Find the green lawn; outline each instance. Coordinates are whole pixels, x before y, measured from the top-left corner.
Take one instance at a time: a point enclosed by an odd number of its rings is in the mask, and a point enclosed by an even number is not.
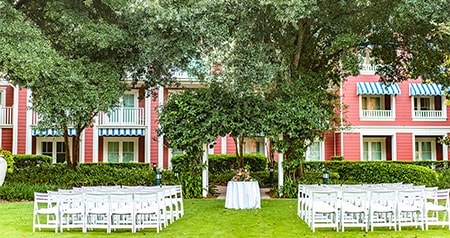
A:
[[[116,231],[108,236],[104,230],[92,231],[84,234],[79,230],[55,234],[51,229],[32,232],[33,203],[29,202],[23,203],[8,203],[0,204],[0,238],[54,237],[140,237],[147,235],[158,237],[281,237],[320,237],[324,238],[383,237],[396,237],[401,238],[406,237],[417,238],[442,237],[450,237],[450,232],[447,228],[433,227],[428,231],[424,231],[413,228],[405,228],[400,232],[379,228],[375,231],[366,233],[357,229],[346,228],[346,232],[336,232],[328,228],[320,229],[313,234],[309,228],[296,214],[296,199],[273,199],[261,201],[261,209],[253,210],[229,210],[224,208],[225,200],[209,199],[194,199],[185,201],[185,216],[167,227],[158,234],[153,230],[138,231],[135,235],[128,231]]]

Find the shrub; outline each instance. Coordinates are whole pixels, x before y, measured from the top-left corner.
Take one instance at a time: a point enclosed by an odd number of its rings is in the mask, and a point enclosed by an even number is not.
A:
[[[232,168],[237,168],[236,158],[235,154],[215,154],[213,155],[209,155],[208,160],[208,168],[209,172],[214,173],[219,173],[223,172],[228,171]],[[267,169],[268,162],[266,157],[261,154],[244,154],[244,164],[249,165],[252,172],[259,171],[263,171]],[[177,155],[172,158],[172,165],[174,170],[179,171],[192,171],[188,168],[192,168],[191,161],[186,155]]]
[[[331,161],[343,161],[344,159],[344,157],[342,156],[331,156]]]
[[[43,164],[50,164],[53,162],[53,158],[49,156],[43,155],[20,154],[19,154],[15,155],[14,156],[14,169],[21,169],[29,167],[39,166]]]
[[[59,186],[53,185],[42,185],[36,184],[16,183],[7,183],[2,186],[0,186],[0,199],[8,200],[10,201],[33,200],[34,198],[34,192],[45,192],[49,190],[57,190]]]
[[[6,150],[0,149],[0,154],[4,155],[3,156],[3,157],[7,163],[7,171],[8,173],[12,173],[14,168],[14,160],[13,156],[11,152]]]

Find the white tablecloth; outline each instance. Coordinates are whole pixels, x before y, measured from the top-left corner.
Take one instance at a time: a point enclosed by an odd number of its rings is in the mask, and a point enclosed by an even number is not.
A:
[[[260,190],[258,182],[229,181],[227,185],[226,197],[225,204],[225,208],[232,209],[255,209],[260,208]]]

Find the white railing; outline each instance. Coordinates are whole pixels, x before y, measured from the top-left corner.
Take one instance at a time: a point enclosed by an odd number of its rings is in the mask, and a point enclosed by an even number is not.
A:
[[[362,110],[362,118],[369,119],[367,118],[374,119],[391,118],[393,117],[393,111],[391,110]]]
[[[0,125],[12,125],[13,112],[13,108],[11,107],[0,107]]]
[[[378,65],[368,64],[361,64],[359,65],[360,69],[360,73],[363,74],[374,74],[376,72],[377,66]]]
[[[98,125],[113,125],[120,126],[124,125],[131,126],[129,125],[136,126],[141,126],[145,125],[145,118],[144,109],[142,108],[122,108],[107,113],[101,112],[98,115]]]
[[[415,110],[414,113],[414,117],[417,118],[429,119],[436,118],[444,118],[443,115],[443,111],[441,110]]]

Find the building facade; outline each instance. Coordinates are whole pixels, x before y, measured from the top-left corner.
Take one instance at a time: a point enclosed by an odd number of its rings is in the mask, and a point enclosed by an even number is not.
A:
[[[449,113],[446,104],[446,97],[440,85],[423,83],[419,80],[412,80],[389,85],[383,85],[370,67],[365,67],[360,76],[344,79],[339,90],[343,120],[343,130],[328,132],[323,141],[312,142],[306,153],[306,161],[319,161],[328,160],[335,155],[343,156],[345,160],[364,161],[405,160],[448,160],[449,154],[448,147],[439,143],[439,138],[446,136],[450,133]],[[112,112],[99,114],[95,119],[92,127],[85,129],[80,136],[80,162],[142,162],[154,164],[161,168],[171,168],[170,158],[179,152],[164,147],[164,139],[156,135],[158,105],[162,104],[169,94],[180,89],[161,87],[158,91],[158,97],[139,99],[143,89],[136,88],[126,93],[121,99],[121,107]],[[31,92],[0,79],[0,146],[16,154],[45,154],[53,157],[55,162],[64,162],[65,149],[60,131],[50,130],[34,130],[33,125],[37,124],[37,116],[29,109]],[[260,153],[268,156],[268,141],[262,137],[254,137],[246,140],[245,153]],[[236,151],[233,139],[229,137],[218,137],[213,148],[208,149],[210,154],[228,154]],[[187,87],[198,87],[198,82],[189,78],[180,76],[180,81]],[[77,131],[70,129],[69,134],[74,136]]]

